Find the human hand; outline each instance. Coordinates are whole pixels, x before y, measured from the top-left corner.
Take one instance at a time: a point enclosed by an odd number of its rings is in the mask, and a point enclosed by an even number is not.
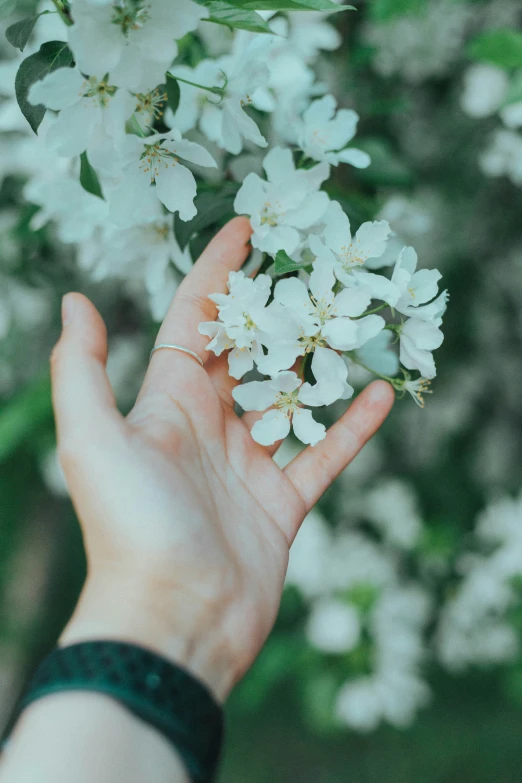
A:
[[[117,410],[105,369],[107,354],[106,330],[99,314],[85,297],[72,293],[64,299],[64,331],[52,357],[53,389],[60,457],[83,532],[88,562],[88,577],[78,607],[62,637],[63,645],[91,638],[119,638],[149,646],[187,668],[207,684],[221,701],[253,663],[274,623],[281,598],[290,547],[307,512],[383,422],[393,403],[394,391],[380,380],[367,387],[317,446],[307,448],[282,471],[271,458],[277,447],[265,448],[253,441],[249,431],[261,414],[250,413],[237,417],[231,393],[237,382],[229,376],[226,357],[215,357],[205,350],[208,339],[198,333],[198,323],[215,319],[217,310],[207,295],[225,290],[230,270],[240,269],[249,252],[250,223],[244,218],[236,218],[215,237],[180,287],[158,335],[157,343],[178,343],[196,352],[206,361],[204,370],[190,355],[164,349],[154,354],[136,405],[125,419]]]

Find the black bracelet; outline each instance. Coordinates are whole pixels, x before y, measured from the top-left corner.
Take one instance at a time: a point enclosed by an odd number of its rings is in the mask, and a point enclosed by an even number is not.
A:
[[[29,705],[47,695],[65,691],[95,691],[111,696],[129,709],[132,713],[164,734],[173,744],[183,760],[194,783],[212,783],[215,778],[223,737],[223,711],[206,687],[185,670],[147,649],[131,644],[107,641],[91,641],[54,650],[38,667],[16,712],[16,717]]]

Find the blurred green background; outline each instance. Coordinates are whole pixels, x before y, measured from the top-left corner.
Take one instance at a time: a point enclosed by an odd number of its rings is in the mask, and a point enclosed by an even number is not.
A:
[[[371,153],[374,164],[366,171],[336,170],[329,194],[341,201],[355,225],[380,214],[390,221],[401,243],[415,245],[423,265],[439,267],[452,297],[444,325],[446,340],[437,355],[438,376],[424,410],[400,399],[382,431],[320,502],[316,517],[335,543],[344,534],[368,548],[368,571],[345,585],[306,588],[306,573],[315,554],[323,559],[320,540],[298,551],[275,630],[254,669],[234,693],[228,706],[228,736],[222,781],[325,783],[480,783],[497,779],[510,783],[522,782],[522,590],[522,502],[515,499],[522,486],[522,174],[522,134],[502,117],[502,108],[522,100],[522,10],[512,0],[368,0],[354,13],[334,17],[344,42],[336,51],[322,53],[315,68],[341,102],[361,114],[357,145]],[[53,644],[71,612],[83,580],[85,566],[80,533],[56,463],[47,358],[58,335],[60,296],[74,288],[90,295],[107,320],[113,354],[112,377],[122,409],[129,409],[143,373],[156,327],[144,302],[113,279],[94,283],[76,265],[72,248],[59,242],[51,224],[35,232],[29,225],[36,208],[25,202],[22,192],[27,173],[21,163],[26,133],[10,125],[12,52],[5,42],[0,111],[0,637],[0,724],[4,722],[29,670]],[[355,719],[340,720],[336,705],[341,686],[371,677],[402,632],[399,620],[374,621],[382,596],[413,587],[426,602],[411,630],[413,653],[399,649],[395,657],[413,677],[395,684],[389,695],[392,705],[362,730]],[[326,594],[357,611],[363,633],[350,650],[331,652],[309,619]],[[495,103],[491,84],[501,71],[511,92]],[[403,718],[390,719],[401,700],[413,702]],[[371,577],[374,562],[391,571],[389,578]],[[361,695],[362,723],[372,709]],[[503,555],[518,552],[520,569]],[[486,517],[497,532],[484,533]]]

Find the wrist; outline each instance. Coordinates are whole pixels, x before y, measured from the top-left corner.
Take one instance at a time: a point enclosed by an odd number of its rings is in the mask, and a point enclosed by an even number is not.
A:
[[[162,592],[152,581],[142,577],[108,574],[96,574],[88,577],[73,615],[59,640],[59,645],[64,646],[85,641],[104,639],[132,643],[148,648],[184,668],[208,687],[219,702],[223,703],[236,681],[235,667],[227,645],[216,626],[219,616],[215,609],[205,605],[199,597],[192,597],[181,593],[173,600],[167,587]]]

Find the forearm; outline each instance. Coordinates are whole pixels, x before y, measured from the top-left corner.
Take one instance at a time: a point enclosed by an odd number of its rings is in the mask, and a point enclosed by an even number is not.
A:
[[[0,783],[93,783],[178,783],[190,783],[185,769],[173,746],[159,733],[141,721],[109,697],[92,692],[71,692],[52,695],[37,702],[25,711],[12,736],[0,765]]]
[[[0,764],[0,783],[92,783],[143,783],[190,783],[185,766],[172,743],[157,730],[133,715],[125,706],[109,696],[89,691],[72,691],[44,697],[24,711],[12,735]],[[172,663],[179,665],[205,684],[222,701],[229,687],[231,675],[226,665],[222,645],[215,644],[206,611],[193,605],[176,606],[148,580],[121,575],[98,576],[87,581],[73,616],[58,642],[61,647],[88,641],[105,640],[126,642],[150,649]]]

